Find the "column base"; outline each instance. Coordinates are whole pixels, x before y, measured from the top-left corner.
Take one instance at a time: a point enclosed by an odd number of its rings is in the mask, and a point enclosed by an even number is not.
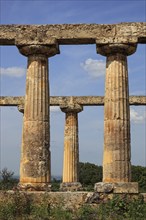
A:
[[[95,183],[94,190],[95,191],[101,193],[131,193],[135,194],[139,193],[138,187],[138,183],[136,182],[122,182],[112,183],[102,182],[98,182],[100,183]]]
[[[79,182],[63,182],[65,183],[61,183],[60,186],[60,191],[64,191],[62,192],[67,191],[81,191],[83,189],[81,183]]]
[[[17,187],[15,189],[22,191],[51,191],[51,184],[49,183],[18,183]]]

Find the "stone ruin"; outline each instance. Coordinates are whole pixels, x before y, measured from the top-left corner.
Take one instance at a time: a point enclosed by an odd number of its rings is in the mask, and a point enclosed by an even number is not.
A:
[[[26,92],[25,97],[0,97],[0,106],[18,106],[19,111],[24,112],[23,123],[23,130],[21,152],[20,175],[20,182],[17,189],[26,190],[51,191],[51,169],[50,165],[51,161],[50,144],[50,125],[49,118],[51,105],[59,106],[65,114],[64,152],[63,173],[63,180],[60,187],[62,191],[71,190],[81,190],[82,186],[79,182],[78,170],[79,156],[78,129],[78,113],[83,111],[83,106],[90,105],[104,105],[104,144],[103,167],[103,182],[95,184],[94,191],[101,193],[105,192],[122,193],[138,193],[138,183],[131,182],[131,160],[130,129],[130,116],[129,105],[146,105],[146,96],[137,96],[129,97],[128,78],[127,56],[131,55],[136,52],[137,44],[146,44],[146,23],[142,22],[138,23],[122,23],[109,25],[91,24],[74,24],[52,25],[0,25],[0,45],[13,45],[17,47],[20,53],[28,58],[26,84]],[[71,44],[95,44],[97,52],[101,55],[106,56],[106,67],[105,96],[101,97],[97,96],[93,97],[89,96],[83,97],[50,97],[49,92],[48,69],[48,58],[60,53],[59,49],[59,45],[69,45]]]

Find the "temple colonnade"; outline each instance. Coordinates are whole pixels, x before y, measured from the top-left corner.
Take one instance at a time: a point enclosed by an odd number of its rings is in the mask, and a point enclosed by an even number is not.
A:
[[[48,58],[60,53],[59,48],[59,44],[96,44],[97,53],[106,57],[106,71],[104,105],[104,144],[103,167],[103,182],[95,184],[95,191],[100,192],[133,193],[138,193],[138,183],[131,183],[131,151],[130,128],[129,88],[128,83],[128,71],[127,56],[134,54],[138,43],[146,43],[146,24],[143,22],[139,23],[122,23],[114,25],[102,25],[94,24],[88,25],[84,24],[78,25],[33,25],[0,25],[0,45],[16,45],[20,53],[27,57],[26,95],[25,95],[21,154],[20,173],[20,182],[18,186],[19,190],[51,190],[51,167],[50,138],[50,106],[49,83],[49,73]],[[64,150],[63,173],[63,181],[61,185],[61,190],[81,190],[82,186],[79,182],[78,170],[79,158],[78,119],[79,112],[83,111],[83,105],[72,101],[66,105],[60,105],[61,111],[65,113]]]
[[[21,154],[20,175],[20,181],[19,185],[20,189],[31,188],[38,190],[49,190],[51,179],[51,171],[50,142],[49,144],[50,134],[49,107],[48,99],[49,100],[48,62],[48,57],[53,56],[59,52],[57,45],[51,47],[38,45],[18,47],[21,54],[28,57],[25,103],[24,108],[23,133]],[[106,64],[106,78],[105,87],[104,110],[104,144],[103,167],[103,183],[126,183],[127,189],[129,189],[131,181],[131,160],[130,131],[130,119],[129,98],[128,77],[127,56],[133,54],[136,50],[136,44],[109,44],[101,46],[97,46],[97,52],[107,57]],[[63,182],[61,186],[61,190],[77,189],[81,188],[78,178],[79,148],[78,143],[78,119],[77,114],[82,110],[82,106],[72,104],[71,105],[62,107],[60,108],[66,115],[65,120],[64,147],[63,178]],[[99,184],[94,188],[99,188]],[[135,188],[138,186],[135,182]]]

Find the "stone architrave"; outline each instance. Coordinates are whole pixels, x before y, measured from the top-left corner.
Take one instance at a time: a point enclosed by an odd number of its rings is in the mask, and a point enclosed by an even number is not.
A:
[[[54,106],[67,105],[67,103],[69,103],[71,98],[73,98],[75,104],[76,103],[77,103],[83,106],[103,106],[104,104],[104,96],[67,96],[50,96],[49,102],[50,100],[50,106]],[[24,96],[19,96],[15,97],[11,96],[1,96],[0,99],[0,106],[21,106],[21,110],[23,114],[24,111]],[[129,96],[129,105],[133,105],[138,106],[146,105],[146,96]]]
[[[65,122],[64,141],[64,151],[63,170],[63,182],[60,187],[60,191],[61,190],[65,191],[68,190],[72,191],[81,190],[82,187],[80,183],[79,182],[79,172],[78,168],[79,164],[79,149],[78,130],[78,113],[82,111],[83,109],[84,108],[80,105],[76,104],[71,104],[67,106],[61,106],[61,110],[66,113]]]
[[[131,158],[130,135],[130,118],[129,99],[128,76],[127,60],[127,56],[133,54],[136,50],[136,45],[122,44],[108,44],[110,45],[97,46],[97,52],[102,55],[107,56],[106,67],[106,74],[104,106],[104,145],[103,168],[103,183],[119,183],[124,182],[128,183],[131,182]]]
[[[49,102],[48,104],[49,96],[49,92],[48,69],[48,58],[58,53],[58,48],[54,45],[46,46],[34,45],[26,46],[18,47],[21,54],[28,56],[28,61],[26,83],[26,90],[24,112],[23,123],[22,146],[21,151],[20,174],[20,182],[18,188],[22,190],[50,190],[51,173],[51,169],[50,165],[51,161],[50,150],[50,125]]]

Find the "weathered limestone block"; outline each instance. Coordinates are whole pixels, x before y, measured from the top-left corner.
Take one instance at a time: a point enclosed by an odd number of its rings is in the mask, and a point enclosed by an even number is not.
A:
[[[113,192],[114,186],[114,184],[113,183],[109,183],[99,182],[100,183],[96,183],[94,187],[94,189],[96,192],[105,193],[109,193]]]
[[[96,183],[94,187],[94,190],[99,193],[117,193],[117,194],[121,193],[124,194],[122,193],[134,194],[138,194],[139,192],[138,187],[138,183],[134,182],[123,182],[117,183],[119,182],[114,183],[110,183],[100,182],[98,183]]]
[[[77,114],[83,110],[83,107],[77,104],[71,104],[68,106],[61,106],[61,110],[66,113],[65,125],[64,140],[64,152],[63,171],[63,183],[60,188],[66,190],[64,189],[68,190],[69,188],[72,190],[76,188],[80,189],[82,184],[78,183],[79,179],[78,174],[79,156],[79,152],[78,133],[78,116]]]
[[[108,183],[117,182],[131,182],[131,158],[130,135],[130,121],[129,98],[128,78],[127,59],[127,55],[130,55],[135,52],[136,48],[135,44],[130,45],[124,44],[118,44],[112,45],[107,45],[97,47],[97,52],[103,55],[107,56],[106,69],[106,76],[104,106],[104,146],[103,169],[103,182],[110,182]]]
[[[21,152],[20,175],[20,183],[18,187],[20,189],[31,190],[43,190],[50,189],[51,174],[50,163],[50,133],[49,110],[49,92],[48,69],[48,57],[57,54],[56,46],[55,48],[47,46],[32,45],[30,46],[19,47],[19,50],[23,55],[28,56],[27,77],[26,80],[26,90],[24,111],[23,124],[23,128],[22,147]]]
[[[121,183],[123,182],[119,183],[114,183],[114,193],[123,193],[121,194],[126,193],[133,193],[134,194],[139,193],[138,187],[138,183],[136,182]]]
[[[82,186],[80,182],[64,182],[60,184],[60,191],[65,191],[63,192],[68,191],[72,191],[70,192],[77,191],[83,191],[83,190]]]

